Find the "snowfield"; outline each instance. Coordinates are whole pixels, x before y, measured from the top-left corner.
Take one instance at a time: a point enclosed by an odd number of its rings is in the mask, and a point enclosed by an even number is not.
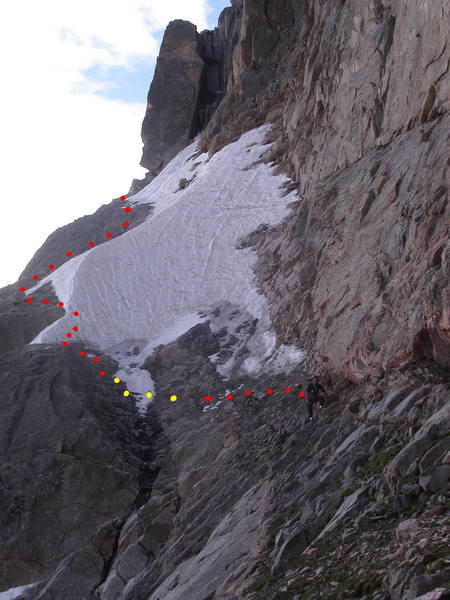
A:
[[[280,187],[287,180],[285,176],[274,176],[270,165],[257,162],[268,147],[262,144],[268,125],[247,133],[208,160],[207,154],[198,155],[196,142],[183,150],[147,187],[128,199],[130,204],[153,203],[155,209],[143,224],[115,239],[89,250],[65,264],[42,280],[29,293],[50,280],[58,298],[65,303],[66,315],[42,331],[31,343],[61,342],[76,320],[79,330],[77,339],[90,347],[109,353],[114,347],[127,348],[139,341],[139,362],[148,356],[158,343],[171,341],[202,319],[194,317],[200,311],[206,312],[222,302],[238,306],[240,311],[258,320],[257,330],[249,344],[251,355],[243,366],[254,373],[268,359],[274,365],[275,335],[272,331],[265,298],[258,292],[253,271],[255,253],[251,248],[237,249],[240,241],[264,223],[271,226],[279,223],[288,213],[288,204],[298,199],[296,192],[282,198]],[[302,352],[284,347],[282,353],[284,367],[303,358]],[[192,180],[188,186],[180,190],[181,179]],[[122,377],[131,362],[131,357],[123,367]],[[124,357],[125,353],[116,351],[113,358]],[[71,315],[76,309],[81,315],[75,320]],[[150,379],[142,385],[149,386]]]
[[[29,584],[31,585],[26,585],[14,588],[10,588],[10,589],[3,592],[0,592],[0,600],[13,600],[19,596],[20,596],[26,591],[34,587],[37,584]]]

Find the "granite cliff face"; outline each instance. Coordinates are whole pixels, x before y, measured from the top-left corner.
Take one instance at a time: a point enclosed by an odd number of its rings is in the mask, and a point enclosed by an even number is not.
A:
[[[204,133],[204,144],[212,152],[247,129],[266,121],[278,123],[278,148],[269,157],[296,180],[303,200],[281,229],[267,234],[259,249],[260,264],[258,271],[263,291],[271,300],[272,316],[282,341],[298,340],[311,350],[309,360],[313,368],[359,380],[376,376],[391,366],[406,364],[416,358],[430,358],[448,367],[450,363],[449,283],[449,214],[448,191],[450,176],[448,149],[450,86],[448,49],[450,8],[447,2],[363,2],[245,2],[239,41],[234,50],[232,73],[225,98]]]
[[[0,600],[342,600],[444,600],[450,597],[449,537],[450,417],[450,265],[448,188],[450,183],[450,84],[449,61],[450,9],[447,0],[233,0],[214,31],[198,32],[190,22],[174,21],[166,29],[142,127],[146,181],[133,183],[134,192],[152,180],[200,132],[199,148],[215,160],[219,150],[256,126],[271,123],[258,161],[244,168],[255,178],[258,163],[268,163],[292,179],[283,188],[301,192],[284,221],[273,227],[264,224],[239,242],[237,249],[254,252],[255,279],[266,298],[279,343],[297,344],[306,351],[306,361],[290,373],[223,377],[218,369],[238,348],[246,359],[245,341],[256,325],[230,308],[236,326],[231,332],[220,326],[221,312],[217,306],[201,323],[157,346],[143,364],[155,383],[156,396],[149,409],[140,415],[132,398],[122,398],[126,380],[113,390],[79,354],[77,344],[68,350],[52,344],[29,344],[37,333],[63,316],[63,309],[41,304],[43,297],[57,300],[51,284],[37,290],[33,306],[24,305],[15,285],[0,291]],[[68,241],[75,256],[84,253],[87,238],[113,228],[118,201],[53,233],[20,277],[20,285],[58,256],[62,265]],[[328,396],[324,412],[312,423],[298,391],[305,389],[311,369],[322,374]],[[153,209],[137,204],[133,228],[143,224]],[[178,195],[195,181],[196,172],[176,185]],[[118,367],[111,355],[100,355],[110,371]],[[167,401],[175,385],[182,402]],[[204,164],[197,160],[198,177],[204,177]],[[199,401],[211,389],[215,401]],[[184,235],[197,235],[196,222]]]

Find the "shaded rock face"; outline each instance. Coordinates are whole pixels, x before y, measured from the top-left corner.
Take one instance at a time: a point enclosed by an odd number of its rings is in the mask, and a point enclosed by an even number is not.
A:
[[[201,98],[198,119],[198,131],[202,130],[207,125],[225,94],[232,69],[233,51],[239,40],[239,33],[242,15],[242,1],[237,1],[232,6],[223,10],[219,18],[218,27],[211,31],[201,31],[201,52],[205,65],[204,74],[201,89]]]
[[[270,139],[278,139],[276,148],[267,158],[297,181],[303,199],[285,223],[260,243],[258,273],[263,291],[269,298],[273,320],[281,342],[297,342],[310,350],[310,367],[332,374],[341,374],[356,380],[379,376],[384,369],[420,358],[450,366],[448,186],[450,178],[448,161],[450,86],[448,43],[449,4],[443,0],[424,4],[421,0],[371,3],[274,0],[248,0],[244,2],[238,42],[233,50],[233,66],[227,81],[227,93],[203,133],[203,148],[211,153],[250,129],[266,121],[278,123]]]
[[[178,20],[170,23],[165,32],[153,79],[148,96],[146,113],[142,128],[142,136],[144,147],[141,165],[148,169],[155,176],[188,142],[196,134],[197,122],[197,111],[200,95],[200,89],[204,66],[200,50],[200,40],[195,26],[188,22]]]
[[[123,215],[121,211],[123,204],[119,199],[115,199],[110,204],[101,206],[95,213],[82,217],[71,223],[59,228],[49,236],[41,248],[37,251],[20,276],[19,283],[31,287],[33,274],[39,274],[41,277],[49,273],[48,265],[53,264],[58,267],[72,258],[81,254],[89,249],[88,242],[92,241],[97,245],[109,242],[105,236],[107,232],[112,233],[114,238],[139,225],[143,222],[152,210],[151,204],[142,204],[134,206],[132,212],[127,218],[130,227],[126,228],[122,227]],[[66,256],[67,251],[73,252],[71,258]]]
[[[33,304],[28,304],[24,294],[19,291],[19,284],[14,284],[0,290],[0,354],[11,350],[20,348],[25,344],[30,343],[40,331],[64,315],[64,310],[56,305],[58,300],[55,295],[51,285],[42,286],[33,297]],[[45,305],[41,302],[47,298],[51,304]]]
[[[107,538],[112,536],[120,521],[133,507],[142,487],[142,467],[147,449],[137,428],[139,419],[132,401],[122,397],[97,375],[95,366],[85,362],[74,352],[59,348],[30,347],[3,354],[0,366],[0,384],[2,391],[0,407],[0,459],[1,465],[0,488],[0,590],[45,579],[55,568],[60,560],[90,544],[89,552],[96,555],[99,565],[94,580],[98,582],[104,565],[111,557],[113,551],[101,556]],[[116,523],[109,532],[91,541],[97,529],[116,518]]]
[[[155,379],[157,394],[151,411],[140,421],[133,407],[74,352],[35,345],[2,356],[0,388],[7,391],[1,403],[0,547],[2,588],[38,582],[21,596],[22,600],[162,600],[223,600],[232,596],[252,600],[277,600],[283,591],[304,592],[309,599],[336,599],[336,591],[357,594],[360,589],[381,590],[391,599],[408,600],[448,580],[448,564],[439,562],[441,549],[448,547],[449,516],[445,506],[448,489],[449,390],[436,375],[424,371],[404,376],[393,371],[376,386],[344,386],[330,391],[324,415],[316,422],[308,422],[306,402],[293,392],[284,392],[285,376],[245,381],[222,381],[208,357],[219,345],[208,323],[201,323],[169,345],[159,347],[147,365]],[[246,389],[274,389],[273,395],[243,395]],[[301,390],[307,386],[303,374],[292,376]],[[215,389],[214,402],[202,402],[203,393]],[[166,400],[176,385],[180,400],[173,403]],[[422,560],[420,545],[425,538],[429,560]],[[237,391],[233,400],[224,398],[228,386]],[[415,567],[403,569],[405,552]],[[427,567],[433,561],[432,576]]]
[[[239,3],[224,10],[219,21],[219,27],[212,31],[205,31],[199,34],[195,26],[187,21],[177,20],[170,23],[165,32],[153,79],[147,99],[147,109],[142,128],[142,138],[144,145],[141,165],[149,170],[147,180],[159,173],[162,169],[207,123],[224,95],[226,82],[231,68],[232,49],[238,38],[238,26],[242,8]],[[138,189],[139,183],[135,181],[133,189]]]

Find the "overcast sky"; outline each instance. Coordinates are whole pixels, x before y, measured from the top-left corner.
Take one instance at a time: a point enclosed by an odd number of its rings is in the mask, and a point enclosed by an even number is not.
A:
[[[0,287],[14,282],[34,253],[56,228],[92,212],[115,197],[127,193],[133,177],[143,177],[144,171],[139,165],[142,147],[140,130],[145,111],[145,102],[164,28],[171,19],[180,18],[194,22],[200,30],[215,27],[220,10],[230,5],[229,0],[16,0],[0,4],[0,74],[1,78],[0,113],[1,152],[0,169],[2,220],[0,239]]]

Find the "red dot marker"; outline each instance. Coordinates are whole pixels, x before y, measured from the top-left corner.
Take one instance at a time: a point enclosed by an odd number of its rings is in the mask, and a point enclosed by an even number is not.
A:
[[[62,346],[67,347],[69,345],[67,341],[63,341],[62,344]]]
[[[122,226],[125,228],[129,226],[129,223],[125,221],[125,222],[122,223]]]
[[[55,265],[51,264],[48,266],[49,271],[50,270],[54,270],[55,269]]]
[[[78,327],[76,326],[75,326],[71,329],[76,332],[78,331]]]
[[[95,357],[91,360],[94,360],[92,361],[96,363],[100,362],[100,359],[97,357]]]
[[[59,307],[63,307],[64,306],[64,302],[58,302],[58,305]]]
[[[209,395],[205,396],[204,397],[204,401],[207,402],[211,402],[213,399],[213,397]]]
[[[31,303],[33,302],[33,299],[32,298],[28,298],[27,297],[26,302]]]
[[[230,400],[233,399],[234,395],[233,397],[233,394],[229,394],[226,396],[228,400],[229,398]]]
[[[84,351],[80,351],[80,356],[84,356],[82,357],[86,356],[86,352]]]
[[[19,288],[20,293],[21,292],[25,292],[26,290],[26,288],[22,286],[22,287]]]
[[[286,387],[285,389],[284,387],[284,391],[287,393],[290,393],[292,391],[290,387]]]
[[[246,392],[245,390],[245,395],[248,396],[249,396],[253,393],[251,391],[247,390]]]
[[[106,375],[106,372],[104,371],[99,371],[99,375],[102,376]]]
[[[72,334],[70,333],[66,333],[66,337],[71,338],[72,336]]]
[[[273,394],[273,389],[270,389],[270,388],[266,390],[266,394],[270,395]]]
[[[91,241],[87,244],[91,247],[94,247],[95,245],[96,244],[92,241]]]
[[[297,395],[302,398],[306,397],[305,396],[305,393],[303,392],[301,392]]]
[[[77,311],[73,312],[73,316],[76,317],[80,316],[79,315],[79,313],[80,312]]]
[[[112,236],[112,234],[111,233],[107,233],[105,234],[106,238],[111,238]]]
[[[121,201],[125,201],[126,200],[126,196],[122,195],[120,198]]]
[[[68,257],[70,257],[74,254],[71,252],[67,252],[66,255]]]
[[[44,299],[43,301],[43,305],[44,304],[48,305],[49,304],[49,300],[48,299]]]
[[[128,213],[132,211],[132,208],[128,206],[129,207],[126,207],[122,210],[126,213]]]
[[[34,276],[33,274],[33,279],[36,280],[40,279],[39,278],[39,275],[35,274]]]

